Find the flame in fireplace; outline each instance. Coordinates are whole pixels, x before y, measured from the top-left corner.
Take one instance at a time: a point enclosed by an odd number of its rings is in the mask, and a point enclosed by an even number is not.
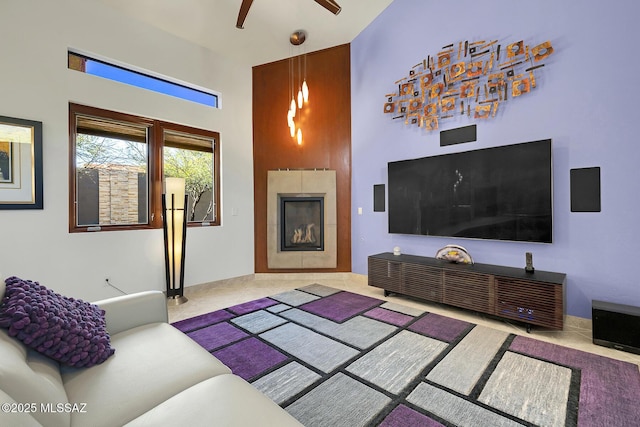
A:
[[[314,229],[315,224],[311,223],[312,224],[302,224],[298,227],[294,229],[294,233],[291,239],[291,243],[296,244],[315,243],[316,239]]]

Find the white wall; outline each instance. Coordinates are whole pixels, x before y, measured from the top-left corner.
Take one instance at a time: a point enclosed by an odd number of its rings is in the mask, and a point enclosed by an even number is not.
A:
[[[38,281],[60,293],[91,301],[119,294],[104,284],[105,277],[127,293],[150,289],[164,289],[164,265],[161,230],[146,230],[69,234],[68,229],[68,174],[69,164],[68,103],[73,102],[217,131],[221,134],[222,194],[222,227],[189,228],[187,242],[186,286],[253,273],[253,188],[252,173],[251,68],[237,63],[144,24],[136,22],[97,2],[76,0],[0,0],[0,115],[43,122],[44,210],[0,210],[0,273]],[[95,77],[67,69],[67,52],[69,48],[115,60],[218,91],[222,93],[222,109],[216,109]]]

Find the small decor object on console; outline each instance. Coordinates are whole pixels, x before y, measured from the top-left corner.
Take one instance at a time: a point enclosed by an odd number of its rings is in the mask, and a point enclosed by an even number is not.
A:
[[[397,256],[401,255],[401,250],[399,246],[395,246],[393,249],[393,254]]]
[[[472,264],[474,263],[472,258],[468,252],[464,247],[457,245],[447,245],[437,251],[436,258],[453,262],[457,263],[468,264]]]
[[[526,262],[525,271],[528,273],[534,273],[535,270],[533,266],[533,260],[532,253],[530,252],[526,252],[525,257],[526,255]]]

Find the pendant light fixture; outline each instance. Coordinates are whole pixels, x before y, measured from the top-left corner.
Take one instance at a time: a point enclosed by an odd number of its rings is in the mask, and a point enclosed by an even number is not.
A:
[[[299,112],[308,101],[309,97],[309,88],[306,79],[306,54],[289,58],[289,84],[291,101],[287,115],[287,123],[290,129],[290,134],[292,138],[296,138],[298,145],[302,145],[302,131],[300,127],[300,118],[297,124],[295,120],[296,114],[300,117]],[[290,44],[293,46],[301,46],[306,39],[306,32],[303,30],[297,30],[290,35]],[[304,65],[304,70],[302,70],[302,65]],[[297,91],[293,88],[297,86]],[[301,63],[304,59],[304,64]],[[297,69],[297,77],[296,74],[296,67]]]

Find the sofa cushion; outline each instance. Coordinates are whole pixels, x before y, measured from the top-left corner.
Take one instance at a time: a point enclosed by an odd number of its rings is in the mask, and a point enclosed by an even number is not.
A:
[[[67,413],[40,410],[43,404],[46,408],[69,402],[61,379],[59,363],[29,348],[14,338],[9,337],[7,331],[0,329],[0,389],[14,401],[23,404],[35,404],[37,411],[31,413],[32,417],[42,425],[54,427],[69,426],[71,416]],[[0,413],[0,426],[8,426],[19,425],[22,421],[27,422],[29,418],[15,413],[4,413]],[[0,403],[6,403],[5,399],[0,399]]]
[[[272,401],[248,383],[236,375],[221,375],[199,383],[175,396],[127,424],[126,427],[147,427],[163,425],[170,426],[198,426],[209,425],[219,427],[251,426],[274,427],[303,426],[298,421]]]
[[[17,402],[7,394],[0,390],[0,401],[4,405],[11,405],[8,407],[4,408],[0,411],[0,426],[23,427],[42,427],[42,425],[34,418],[30,412],[23,411],[18,411],[19,406]],[[9,410],[5,409],[9,407]]]
[[[89,369],[62,368],[62,377],[69,401],[73,403],[86,403],[86,413],[71,413],[71,426],[121,426],[146,412],[175,395],[204,380],[217,375],[230,373],[229,369],[186,335],[165,322],[140,326],[111,336],[111,341],[118,351],[105,362]]]
[[[0,327],[7,328],[10,336],[15,337],[26,345],[59,362],[76,367],[88,367],[101,363],[115,352],[111,347],[104,318],[104,311],[92,304],[60,295],[34,281],[11,277],[5,280],[6,288],[5,295],[0,305]]]
[[[106,326],[110,336],[141,325],[156,323],[168,323],[167,300],[166,295],[162,292],[158,290],[138,292],[132,294],[122,295],[94,302],[93,303],[105,311]]]

